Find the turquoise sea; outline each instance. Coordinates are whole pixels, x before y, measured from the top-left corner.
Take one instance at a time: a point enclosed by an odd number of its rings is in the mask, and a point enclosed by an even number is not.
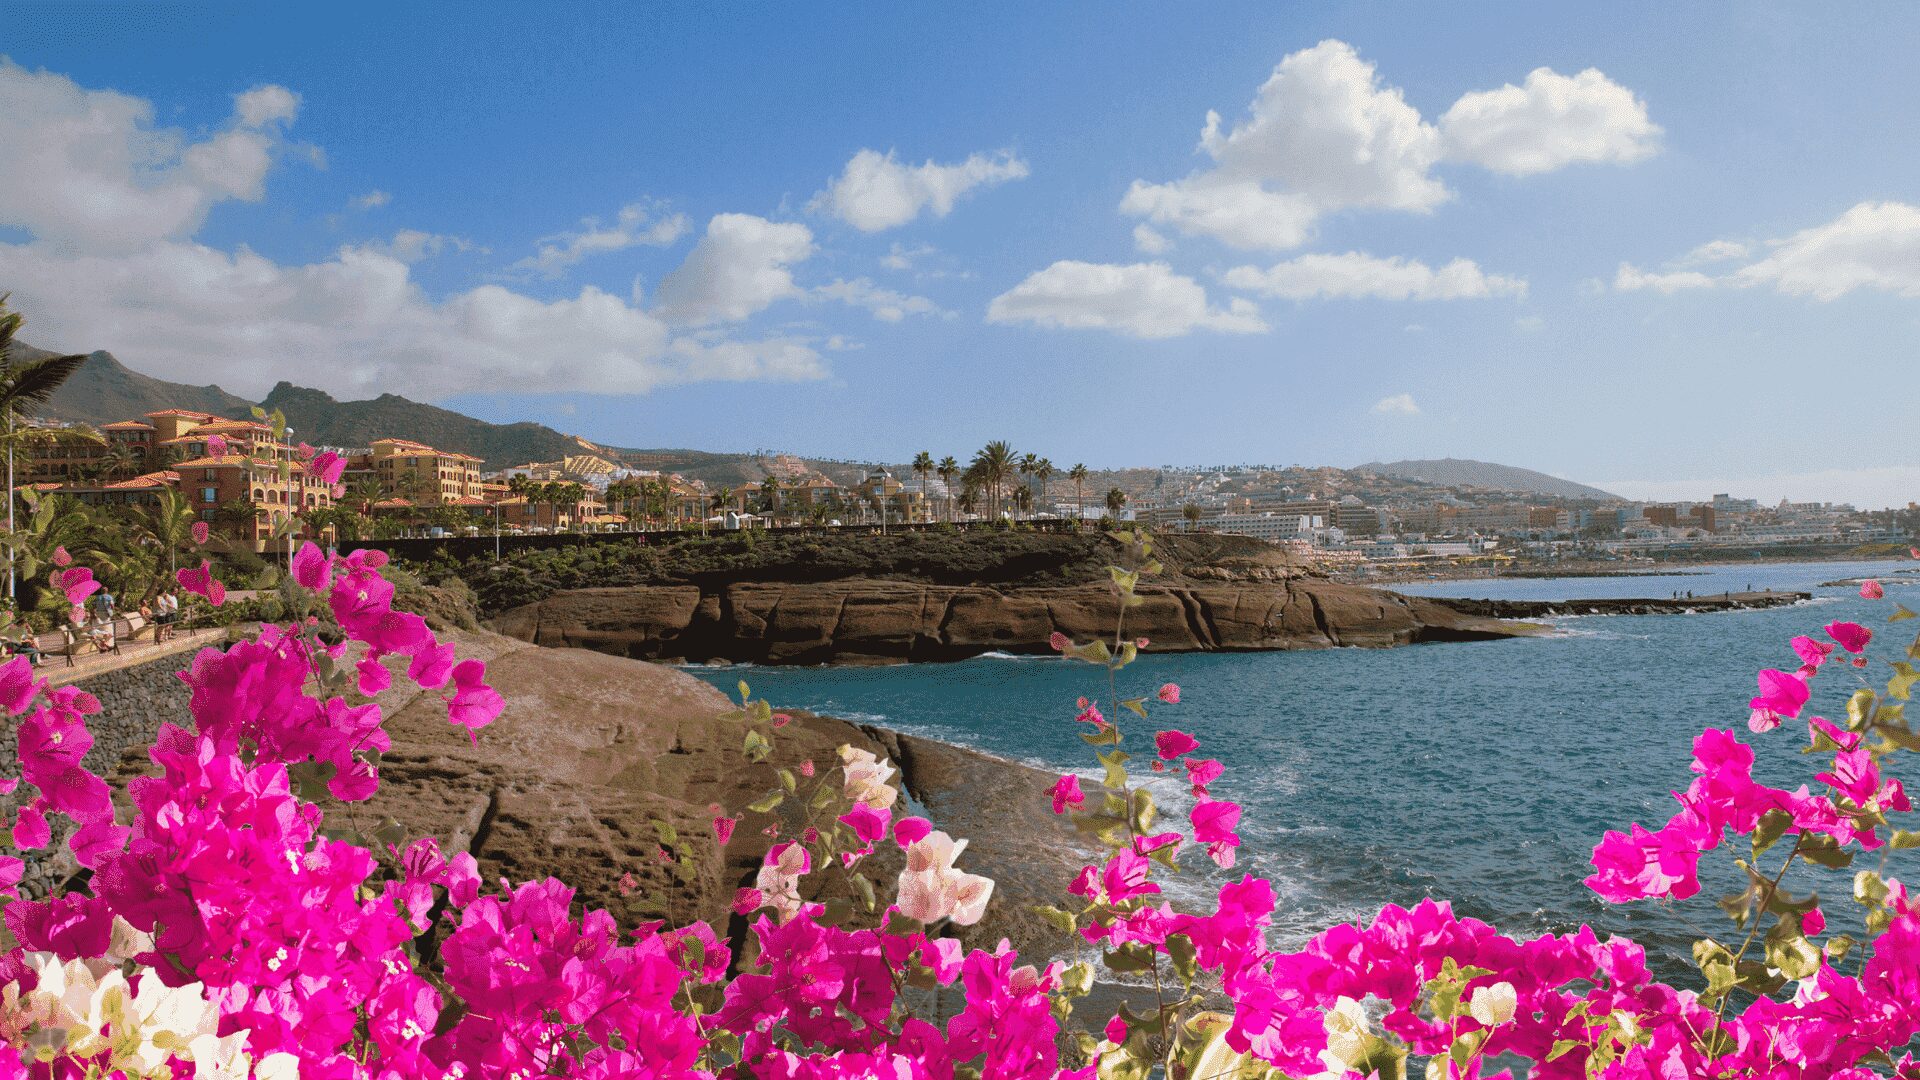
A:
[[[1122,675],[1142,693],[1170,680],[1183,686],[1184,704],[1157,707],[1154,726],[1180,726],[1228,766],[1214,793],[1245,805],[1241,867],[1274,879],[1282,897],[1276,938],[1292,944],[1334,922],[1367,917],[1381,905],[1438,897],[1515,935],[1569,931],[1582,923],[1642,940],[1664,974],[1679,975],[1694,937],[1731,928],[1711,902],[1715,881],[1686,904],[1614,906],[1603,903],[1582,885],[1592,847],[1604,831],[1636,820],[1656,828],[1677,808],[1669,793],[1687,785],[1690,741],[1703,726],[1734,727],[1759,746],[1761,779],[1794,787],[1820,770],[1799,755],[1806,728],[1789,723],[1767,736],[1751,736],[1744,727],[1756,669],[1797,663],[1786,641],[1839,618],[1864,622],[1882,633],[1875,648],[1910,642],[1916,622],[1885,625],[1895,599],[1920,610],[1920,575],[1907,563],[1738,564],[1674,576],[1478,580],[1399,586],[1424,594],[1511,598],[1640,597],[1771,588],[1814,592],[1810,603],[1769,610],[1686,615],[1589,617],[1558,620],[1551,637],[1390,649],[1146,656]],[[693,669],[726,691],[742,677],[771,702],[936,737],[1056,770],[1096,771],[1073,721],[1075,697],[1105,691],[1099,669],[1059,659],[987,657],[959,663],[867,668]],[[1836,930],[1853,919],[1849,874],[1830,873],[1821,883]],[[1838,714],[1853,684],[1844,677],[1816,680],[1815,711]],[[1820,587],[1823,581],[1874,575],[1887,583],[1887,601],[1863,601],[1854,587]],[[1912,876],[1920,853],[1901,852],[1887,870]]]

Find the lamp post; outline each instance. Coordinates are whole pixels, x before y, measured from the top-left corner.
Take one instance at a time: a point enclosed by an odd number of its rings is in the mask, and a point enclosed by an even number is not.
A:
[[[294,497],[293,446],[292,438],[295,430],[287,426],[284,430],[285,439],[287,477],[286,485],[287,547],[286,546],[287,566],[290,572],[294,549],[293,508]]]

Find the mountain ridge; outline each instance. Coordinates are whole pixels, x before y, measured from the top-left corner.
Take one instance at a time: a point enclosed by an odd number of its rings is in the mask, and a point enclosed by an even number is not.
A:
[[[1471,487],[1522,494],[1536,494],[1568,499],[1619,500],[1621,496],[1587,485],[1524,468],[1477,460],[1450,458],[1438,459],[1409,459],[1391,462],[1370,462],[1353,467],[1354,471],[1421,481],[1451,487]]]

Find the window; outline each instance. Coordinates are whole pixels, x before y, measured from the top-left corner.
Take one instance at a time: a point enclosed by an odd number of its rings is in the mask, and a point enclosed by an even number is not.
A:
[[[217,478],[216,474],[216,470],[210,468],[203,470],[203,480],[213,480]]]
[[[201,488],[201,502],[211,504],[217,502],[217,488],[209,486]]]

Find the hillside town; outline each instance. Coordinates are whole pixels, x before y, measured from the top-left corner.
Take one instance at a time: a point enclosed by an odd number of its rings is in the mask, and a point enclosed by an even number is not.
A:
[[[1140,521],[1164,529],[1240,534],[1273,543],[1329,568],[1583,556],[1602,558],[1905,541],[1920,527],[1920,506],[1867,513],[1845,504],[1782,502],[1771,506],[1724,493],[1688,502],[1639,502],[1584,488],[1578,496],[1436,484],[1372,469],[1241,466],[1095,472],[990,443],[966,463],[923,453],[905,467],[817,462],[782,452],[754,456],[760,480],[729,485],[636,464],[618,451],[595,452],[590,443],[558,459],[486,469],[482,458],[392,434],[360,447],[309,446],[270,417],[236,418],[170,407],[102,425],[46,425],[15,475],[19,487],[93,506],[132,506],[173,491],[210,529],[260,550],[288,530],[330,540],[767,527],[1088,520]],[[345,460],[339,484],[322,483],[305,464],[323,450]]]

